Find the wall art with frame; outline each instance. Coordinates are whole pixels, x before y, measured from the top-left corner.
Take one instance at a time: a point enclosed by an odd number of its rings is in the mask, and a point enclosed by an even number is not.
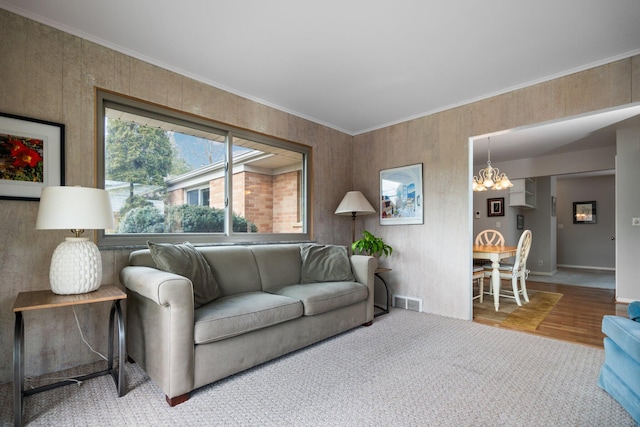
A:
[[[596,224],[596,201],[582,201],[580,202],[573,202],[573,224]]]
[[[423,224],[424,207],[423,198],[423,164],[416,164],[407,166],[383,170],[380,171],[380,192],[379,219],[381,225],[390,225]]]
[[[64,185],[64,144],[65,128],[63,124],[8,114],[0,113],[0,199],[36,201],[40,199],[42,188],[46,186],[57,186]]]
[[[504,210],[504,197],[499,198],[491,198],[487,199],[487,213],[488,217],[503,216],[505,215]]]

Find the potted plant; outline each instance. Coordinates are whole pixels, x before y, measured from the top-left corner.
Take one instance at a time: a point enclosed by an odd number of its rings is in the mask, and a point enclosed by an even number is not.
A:
[[[393,252],[393,248],[385,243],[382,238],[374,236],[374,235],[366,230],[364,230],[362,238],[354,242],[351,246],[354,254],[357,253],[378,257],[383,255],[388,256]]]

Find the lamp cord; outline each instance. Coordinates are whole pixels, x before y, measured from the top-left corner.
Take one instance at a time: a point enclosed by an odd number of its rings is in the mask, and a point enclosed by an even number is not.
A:
[[[109,360],[104,355],[94,349],[87,341],[84,336],[81,328],[79,322],[75,309],[76,308],[72,306],[73,311],[77,326],[82,340],[92,352],[100,356],[100,357],[105,360]]]
[[[80,387],[84,382],[75,378],[65,377],[40,377],[36,378],[31,376],[27,376],[24,378],[28,381],[33,381],[60,380],[64,381],[75,382]],[[72,306],[74,317],[82,340],[88,347],[92,352],[100,356],[103,360],[108,360],[104,355],[97,351],[88,343],[83,334],[75,309],[76,308]],[[29,386],[33,389],[34,387],[33,385]]]

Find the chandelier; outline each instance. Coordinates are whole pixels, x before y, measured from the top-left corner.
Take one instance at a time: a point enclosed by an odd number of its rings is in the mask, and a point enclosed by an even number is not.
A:
[[[473,176],[473,191],[501,190],[514,186],[504,173],[501,174],[498,168],[492,168],[490,156],[490,138],[488,138],[488,154],[487,167],[479,171],[478,176]]]

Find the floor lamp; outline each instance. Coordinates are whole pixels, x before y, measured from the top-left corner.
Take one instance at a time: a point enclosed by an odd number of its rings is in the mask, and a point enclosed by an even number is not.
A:
[[[366,215],[375,213],[375,210],[360,191],[348,191],[344,197],[335,212],[338,215],[351,215],[352,219],[352,243],[355,242],[355,223],[357,215]]]

